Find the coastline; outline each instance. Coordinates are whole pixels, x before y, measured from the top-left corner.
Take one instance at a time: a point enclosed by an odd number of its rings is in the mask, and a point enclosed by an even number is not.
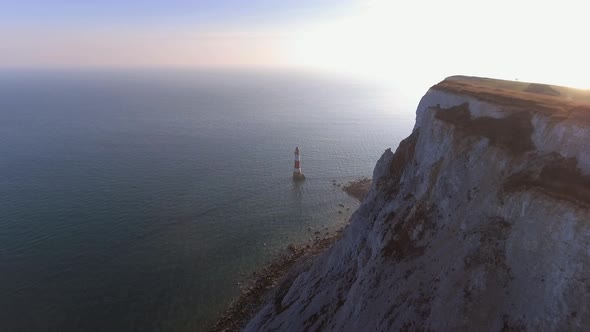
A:
[[[284,280],[297,276],[291,274],[295,266],[309,264],[315,257],[329,248],[341,238],[344,226],[335,232],[321,238],[317,237],[311,243],[297,246],[292,244],[280,253],[266,266],[252,274],[252,279],[242,293],[207,330],[211,332],[237,331],[243,328],[258,310],[271,291]],[[366,178],[349,182],[341,187],[347,194],[362,202],[370,187],[371,179]]]
[[[341,188],[347,193],[347,194],[355,198],[361,202],[363,201],[370,188],[373,179],[367,178],[363,178],[358,180],[350,182]]]

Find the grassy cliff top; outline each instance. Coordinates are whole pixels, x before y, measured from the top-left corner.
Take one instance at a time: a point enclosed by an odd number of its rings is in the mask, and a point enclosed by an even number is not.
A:
[[[484,78],[461,76],[452,76],[435,85],[432,89],[471,96],[480,100],[499,105],[505,110],[520,111],[531,111],[540,112],[552,117],[556,121],[574,118],[580,121],[590,124],[590,91],[551,85]]]

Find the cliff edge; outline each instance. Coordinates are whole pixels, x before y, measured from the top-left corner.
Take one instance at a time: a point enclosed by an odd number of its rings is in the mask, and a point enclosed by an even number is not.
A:
[[[302,265],[273,290],[263,307],[245,327],[245,331],[326,331],[457,330],[580,330],[590,325],[590,149],[590,93],[561,87],[459,76],[448,78],[430,89],[418,105],[415,126],[410,136],[401,142],[395,152],[385,151],[375,167],[370,190],[338,242],[309,265]]]

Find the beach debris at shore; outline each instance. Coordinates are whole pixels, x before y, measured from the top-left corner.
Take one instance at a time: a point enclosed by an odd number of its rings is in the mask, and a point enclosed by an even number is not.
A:
[[[372,181],[370,178],[362,178],[362,179],[350,182],[341,188],[349,195],[353,197],[362,202],[364,198],[368,192],[370,188]]]
[[[333,245],[342,235],[343,228],[341,228],[329,236],[327,231],[326,236],[322,237],[316,236],[315,240],[300,246],[290,245],[285,249],[263,269],[253,272],[251,276],[252,280],[248,282],[238,284],[242,285],[243,292],[241,296],[235,301],[229,307],[209,330],[210,332],[232,331],[236,331],[240,330],[260,307],[271,290],[284,279],[295,265],[303,259],[314,257]]]

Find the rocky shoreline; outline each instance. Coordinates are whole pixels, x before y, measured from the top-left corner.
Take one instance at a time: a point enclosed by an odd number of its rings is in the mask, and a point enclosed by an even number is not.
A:
[[[364,198],[368,192],[372,182],[371,178],[364,178],[356,181],[353,181],[342,187],[343,190],[349,195],[353,197],[362,202]]]
[[[317,237],[309,244],[300,246],[290,245],[265,267],[252,275],[252,279],[238,299],[234,301],[209,330],[210,332],[233,331],[237,331],[244,327],[260,307],[272,289],[278,285],[284,280],[290,278],[295,266],[308,264],[318,255],[330,247],[341,238],[343,227],[337,231],[321,238]],[[356,181],[351,182],[341,187],[346,193],[362,202],[370,187],[371,179],[363,178]]]

